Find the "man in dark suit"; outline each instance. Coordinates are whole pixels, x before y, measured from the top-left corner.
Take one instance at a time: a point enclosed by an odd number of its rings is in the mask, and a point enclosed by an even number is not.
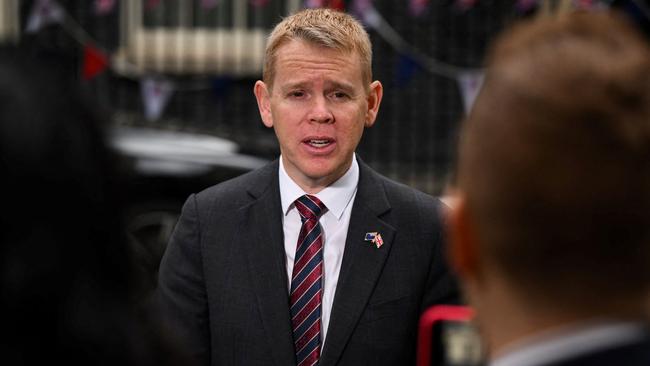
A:
[[[438,200],[380,176],[353,154],[365,127],[373,126],[383,94],[381,82],[372,81],[370,40],[362,26],[349,15],[325,9],[311,9],[290,16],[277,25],[268,40],[263,80],[256,83],[254,90],[264,125],[274,128],[281,147],[281,159],[258,170],[206,190],[188,199],[161,264],[158,297],[175,331],[202,365],[406,365],[414,363],[418,315],[431,304],[457,302],[456,286],[447,269],[442,248]]]
[[[462,130],[459,161],[459,198],[450,220],[452,237],[450,254],[470,301],[477,311],[477,321],[489,351],[490,366],[607,365],[650,365],[650,339],[647,320],[647,304],[650,275],[650,51],[646,42],[626,20],[608,12],[578,13],[521,24],[499,38],[488,59],[488,69],[482,91]]]

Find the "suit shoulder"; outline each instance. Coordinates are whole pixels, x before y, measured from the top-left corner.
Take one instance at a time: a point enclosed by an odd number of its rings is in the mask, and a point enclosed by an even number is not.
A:
[[[441,204],[440,200],[428,194],[411,187],[399,182],[397,182],[378,173],[375,173],[378,178],[384,187],[392,206],[403,204],[409,206],[415,205],[423,209],[438,209]]]
[[[250,191],[262,191],[265,189],[264,182],[268,182],[267,186],[271,184],[275,175],[273,173],[275,164],[272,163],[265,166],[220,183],[211,186],[196,194],[196,199],[199,204],[207,204],[214,207],[215,203],[224,208],[232,208],[239,207],[251,201]]]
[[[382,185],[391,209],[387,219],[398,227],[406,228],[407,230],[416,231],[424,235],[433,235],[437,237],[442,232],[444,223],[444,206],[441,201],[437,198],[401,183],[394,181],[373,171],[378,182]]]

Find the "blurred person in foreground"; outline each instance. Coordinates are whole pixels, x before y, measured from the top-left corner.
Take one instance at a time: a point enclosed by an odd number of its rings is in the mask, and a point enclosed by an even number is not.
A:
[[[417,319],[429,305],[457,301],[456,285],[448,271],[443,253],[437,200],[377,174],[354,154],[365,128],[374,124],[383,94],[381,82],[372,80],[370,39],[361,24],[348,14],[325,9],[307,9],[286,18],[275,27],[267,43],[263,80],[255,83],[254,91],[264,126],[273,127],[280,144],[281,158],[267,166],[189,197],[161,264],[158,294],[167,314],[194,356],[204,365],[407,365],[415,363]]]
[[[113,159],[108,151],[98,115],[80,96],[73,79],[55,70],[65,69],[51,56],[47,63],[39,62],[15,48],[2,48],[0,54],[0,222],[0,365],[34,365],[55,364],[80,365],[188,365],[167,339],[151,314],[136,304],[135,282],[130,253],[125,238]]]
[[[647,43],[626,20],[608,12],[578,13],[521,24],[501,35],[490,54],[485,84],[462,130],[459,160],[459,202],[452,214],[450,253],[469,300],[477,312],[477,321],[487,344],[491,366],[594,365],[650,365],[650,340],[645,303],[650,275],[650,53]]]

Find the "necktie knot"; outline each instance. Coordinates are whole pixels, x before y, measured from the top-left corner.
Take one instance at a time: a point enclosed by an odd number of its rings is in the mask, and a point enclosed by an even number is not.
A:
[[[304,195],[295,200],[295,205],[300,215],[303,220],[307,220],[311,219],[318,220],[323,213],[326,206],[316,197],[312,195]]]

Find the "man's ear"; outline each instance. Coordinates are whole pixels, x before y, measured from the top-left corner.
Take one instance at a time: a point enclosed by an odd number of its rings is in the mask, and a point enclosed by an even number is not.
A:
[[[448,216],[449,250],[448,248],[449,262],[461,279],[465,280],[474,279],[478,276],[480,271],[479,250],[479,245],[475,227],[473,222],[465,199],[463,195],[459,194],[453,208],[447,211]]]
[[[375,81],[370,84],[369,93],[367,99],[367,109],[365,121],[365,127],[371,127],[374,123],[376,119],[379,109],[383,95],[383,86],[379,81]]]
[[[269,128],[273,127],[273,119],[271,111],[270,100],[270,91],[266,84],[263,81],[259,80],[255,83],[254,89],[254,93],[257,101],[259,111],[264,125]]]

